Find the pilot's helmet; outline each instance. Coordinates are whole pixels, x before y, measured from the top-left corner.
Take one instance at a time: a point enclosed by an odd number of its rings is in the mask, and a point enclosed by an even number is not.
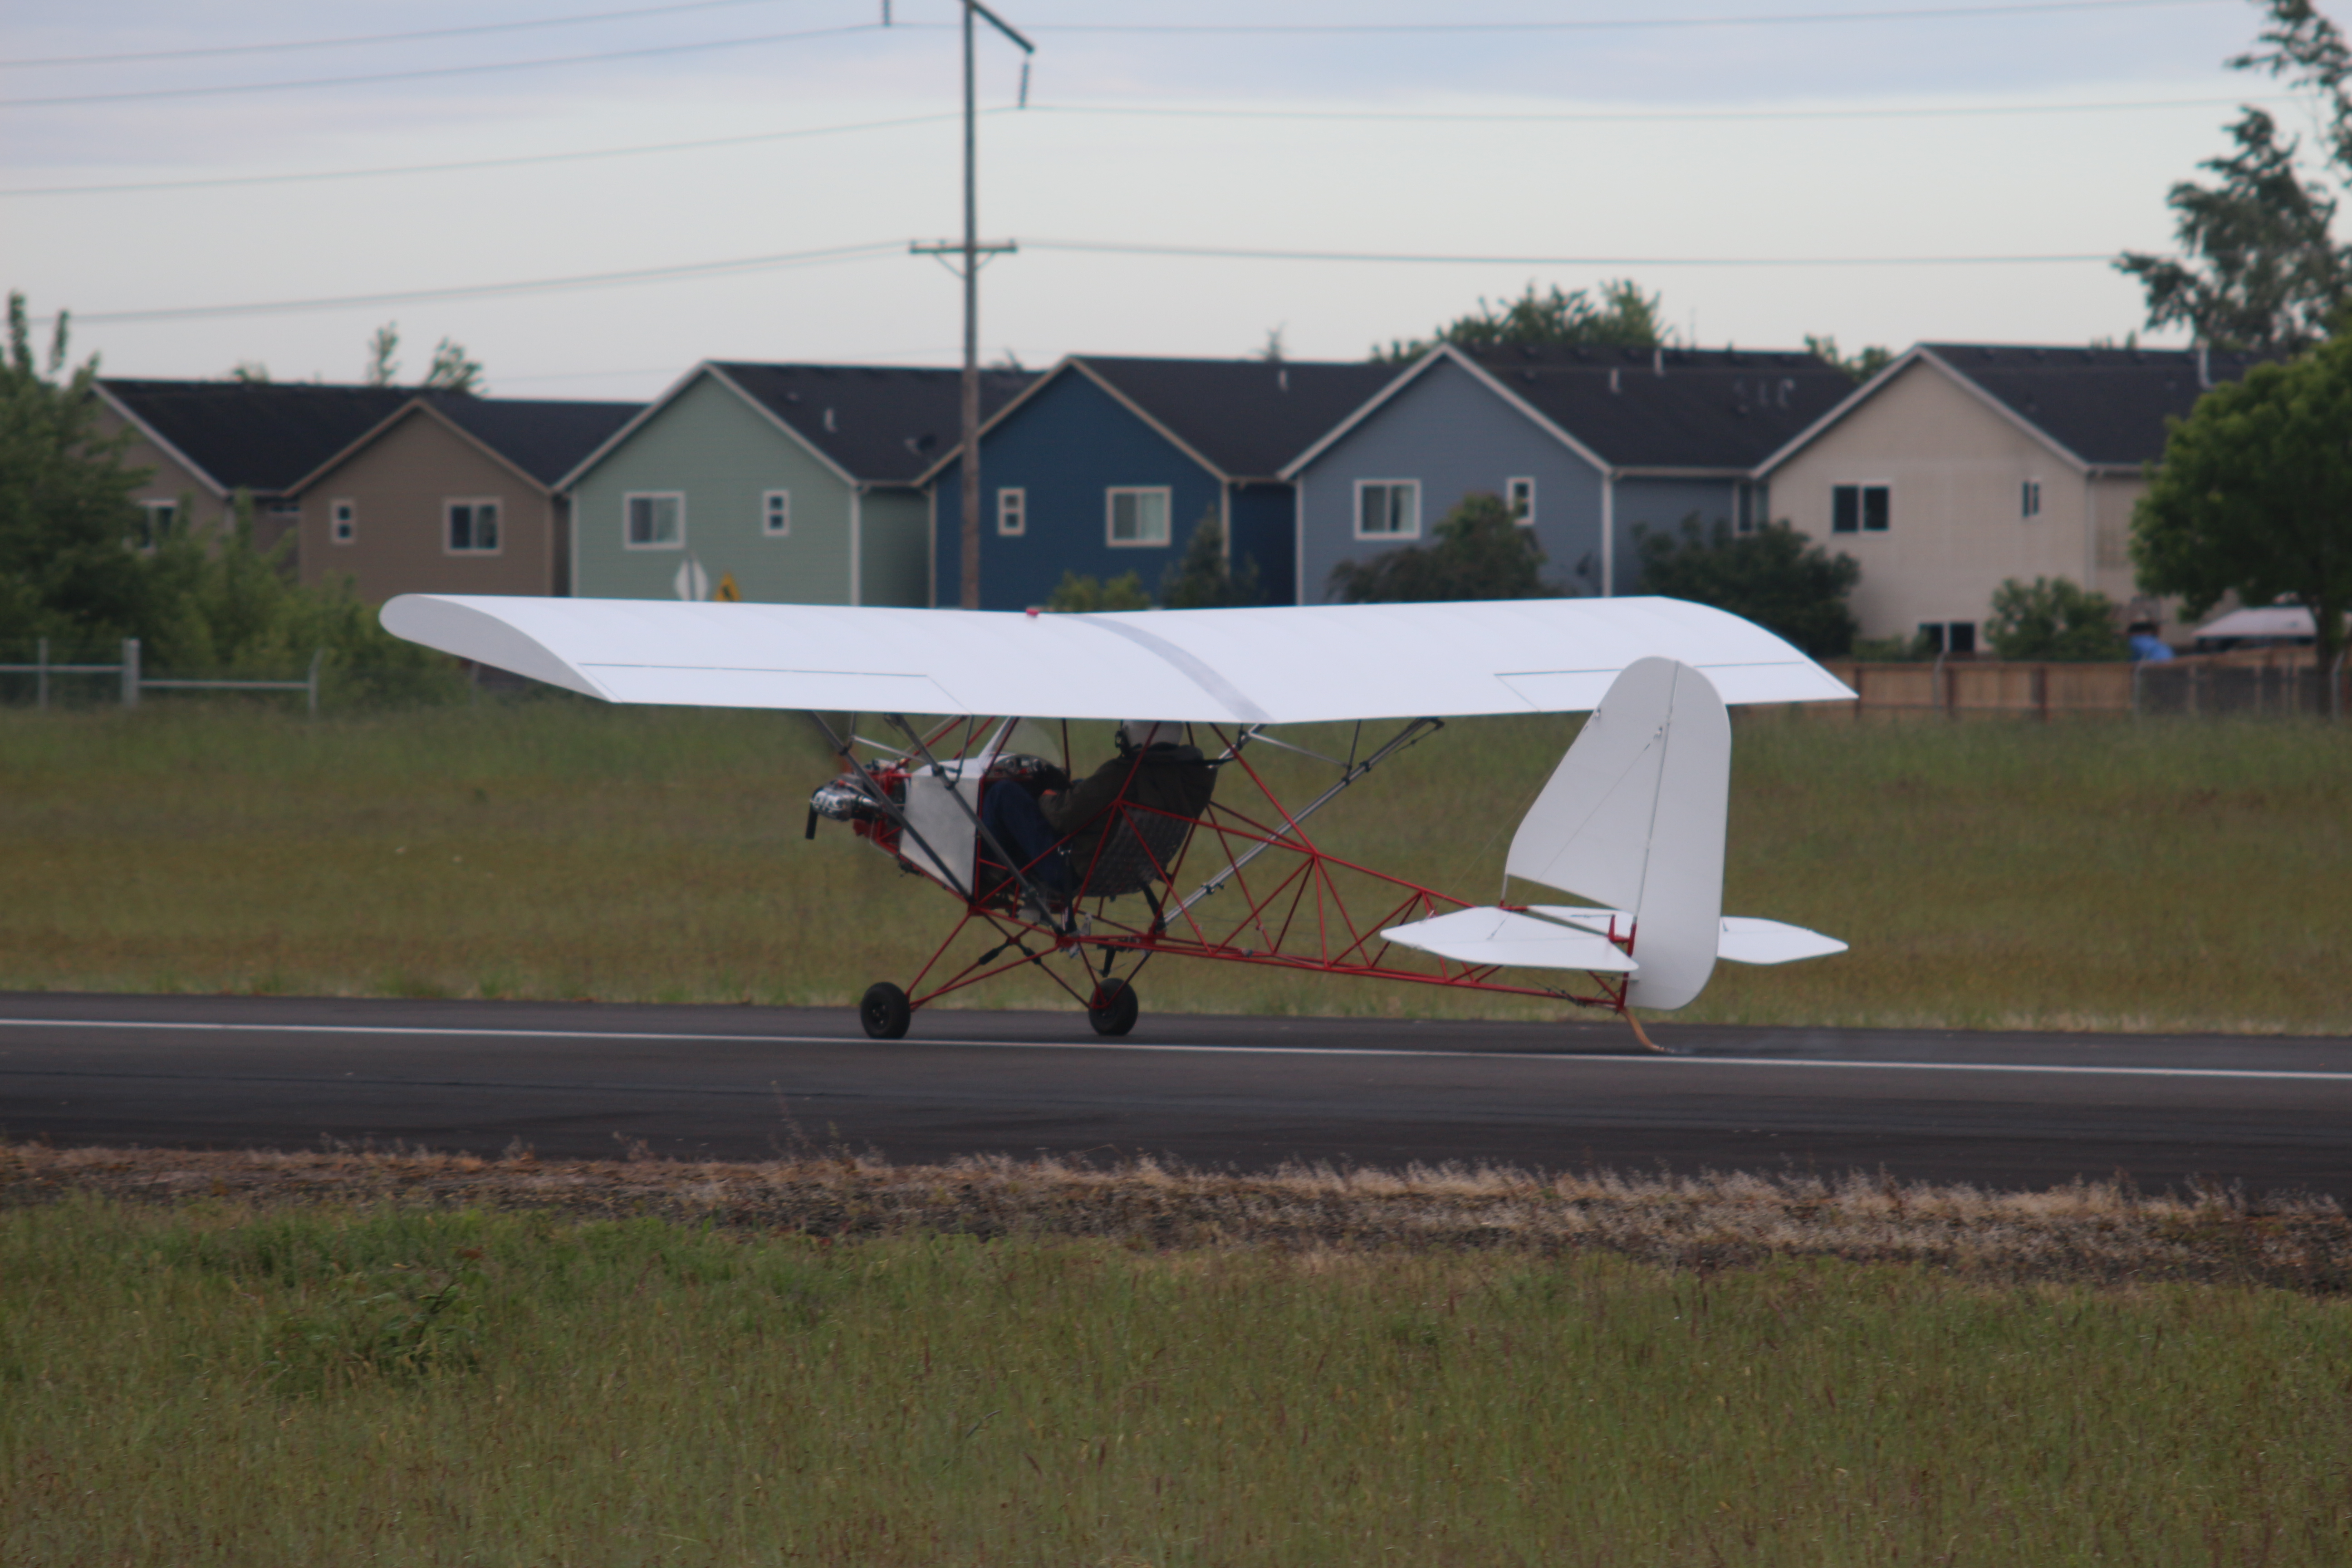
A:
[[[1118,731],[1120,744],[1129,750],[1140,750],[1155,743],[1181,744],[1185,736],[1185,723],[1180,721],[1129,719],[1121,721]]]

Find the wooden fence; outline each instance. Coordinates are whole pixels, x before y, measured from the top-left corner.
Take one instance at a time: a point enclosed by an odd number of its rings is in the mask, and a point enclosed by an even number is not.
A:
[[[1858,693],[1857,710],[2061,715],[2078,713],[2281,714],[2344,712],[2352,687],[2340,667],[2332,684],[2306,648],[2273,648],[2219,655],[2191,656],[2158,663],[2011,662],[1989,659],[1948,659],[1928,663],[1888,663],[1824,660],[1825,667]]]

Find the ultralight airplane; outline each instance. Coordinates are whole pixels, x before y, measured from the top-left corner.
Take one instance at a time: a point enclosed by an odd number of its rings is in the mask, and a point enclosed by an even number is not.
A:
[[[942,889],[961,906],[955,926],[909,982],[873,984],[857,1010],[870,1037],[902,1037],[914,1010],[1026,964],[1051,977],[1082,1006],[1098,1035],[1124,1036],[1138,1019],[1137,972],[1157,956],[1174,956],[1557,999],[1615,1011],[1650,1045],[1632,1008],[1675,1010],[1699,995],[1718,959],[1769,964],[1845,951],[1844,943],[1798,926],[1721,914],[1733,704],[1853,700],[1852,690],[1778,636],[1731,614],[1682,601],[1645,597],[1070,614],[412,595],[387,603],[381,620],[396,636],[609,702],[801,710],[823,735],[841,771],[811,796],[806,834],[831,818]],[[1328,803],[1454,716],[1593,711],[1516,829],[1505,876],[1593,900],[1593,905],[1476,903],[1326,852],[1307,826]],[[1334,769],[1329,786],[1299,805],[1285,805],[1254,762],[1267,748],[1301,753]],[[1120,721],[1120,753],[1076,784],[1068,721]],[[1356,726],[1345,757],[1321,756],[1273,731],[1336,720]],[[1024,722],[1059,738],[1059,762],[1010,748]],[[888,740],[859,734],[857,715],[875,715]]]

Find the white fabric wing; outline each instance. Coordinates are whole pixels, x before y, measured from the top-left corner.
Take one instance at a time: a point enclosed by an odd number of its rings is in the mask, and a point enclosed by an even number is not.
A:
[[[1700,669],[1731,702],[1852,700],[1853,692],[1777,636],[1733,615],[1682,601],[1647,597],[1053,615],[787,605],[413,595],[394,598],[381,612],[386,628],[411,641],[608,700],[677,705],[1115,720],[1138,712],[1195,722],[1273,723],[1581,710],[1594,706],[1624,667],[1647,656],[1667,656]]]

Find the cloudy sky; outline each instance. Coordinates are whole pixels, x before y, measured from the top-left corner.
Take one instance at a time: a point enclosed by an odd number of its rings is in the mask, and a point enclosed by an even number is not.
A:
[[[2261,97],[2303,125],[2273,83],[2224,68],[2259,20],[2245,0],[992,0],[1036,46],[1022,110],[1020,51],[993,36],[980,49],[982,230],[1023,247],[984,271],[983,353],[1040,366],[1068,352],[1220,355],[1255,353],[1276,329],[1292,357],[1352,358],[1533,281],[1575,289],[1625,276],[1661,294],[1678,335],[1704,345],[1794,346],[1808,332],[1898,347],[1921,339],[2082,342],[2141,326],[2137,289],[2095,258],[2169,244],[2166,188],[2221,149],[2237,102]],[[463,342],[508,395],[645,397],[702,357],[950,364],[961,351],[960,291],[950,273],[907,245],[961,232],[960,48],[955,0],[415,0],[396,9],[287,0],[18,0],[0,21],[0,283],[76,316],[75,344],[120,375],[202,376],[259,361],[278,379],[357,380],[371,331],[396,321],[413,377],[443,336]],[[1164,252],[1318,252],[1324,259]]]

